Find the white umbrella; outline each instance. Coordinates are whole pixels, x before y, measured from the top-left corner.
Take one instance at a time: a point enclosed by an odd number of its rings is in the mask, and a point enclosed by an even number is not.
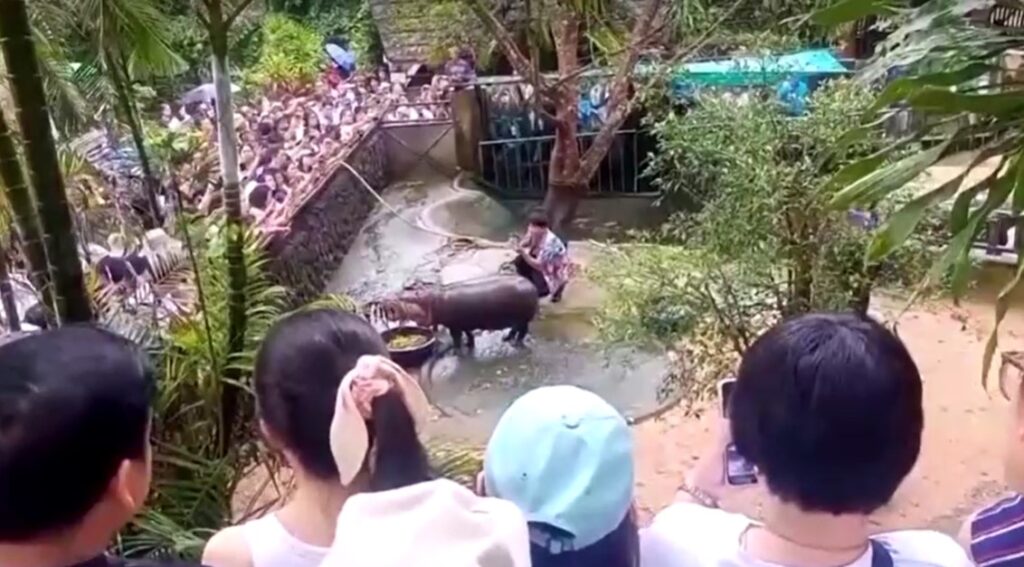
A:
[[[190,90],[183,95],[180,100],[181,104],[189,104],[201,102],[208,102],[212,104],[216,98],[216,91],[214,83],[206,83]],[[241,88],[236,85],[232,84],[230,90],[234,93],[238,92]]]

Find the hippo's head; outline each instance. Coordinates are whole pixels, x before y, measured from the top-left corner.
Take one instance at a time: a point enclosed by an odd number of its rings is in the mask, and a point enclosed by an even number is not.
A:
[[[430,315],[429,303],[423,295],[417,292],[407,292],[397,297],[385,300],[381,303],[385,317],[391,321],[411,321],[422,327],[429,327],[433,325],[432,319]]]

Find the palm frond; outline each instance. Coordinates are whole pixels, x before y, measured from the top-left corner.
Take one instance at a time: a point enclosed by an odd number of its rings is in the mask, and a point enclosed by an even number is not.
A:
[[[483,470],[484,449],[480,447],[448,441],[431,440],[427,445],[427,450],[431,464],[435,472],[442,477],[459,483],[474,491],[477,474]]]

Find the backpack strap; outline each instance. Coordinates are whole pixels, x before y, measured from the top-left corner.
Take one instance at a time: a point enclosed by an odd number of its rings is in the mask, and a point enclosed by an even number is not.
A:
[[[870,541],[872,553],[871,567],[894,567],[894,562],[891,554],[881,542],[871,539]]]

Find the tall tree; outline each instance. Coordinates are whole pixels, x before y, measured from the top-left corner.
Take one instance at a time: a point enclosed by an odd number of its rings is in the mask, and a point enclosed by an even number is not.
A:
[[[52,312],[56,312],[56,306],[49,263],[34,200],[26,181],[21,162],[3,111],[0,111],[0,182],[3,186],[5,200],[10,213],[21,249],[28,264],[28,272],[30,280],[41,296],[43,302]]]
[[[211,61],[216,98],[218,149],[222,179],[222,193],[227,223],[227,245],[226,258],[228,266],[228,347],[229,357],[244,352],[247,321],[247,273],[245,257],[245,228],[242,215],[237,145],[228,54],[231,27],[253,0],[240,0],[230,7],[222,0],[201,0],[202,8],[196,13],[208,32],[212,52]],[[229,364],[225,369],[224,392],[222,398],[222,424],[233,424],[238,413],[242,391],[240,383],[241,373],[236,364]],[[222,427],[220,445],[222,451],[228,451],[234,432]]]
[[[159,184],[146,143],[141,120],[133,91],[134,80],[139,77],[172,75],[184,70],[184,62],[171,48],[165,25],[166,19],[155,0],[62,0],[75,16],[84,33],[90,40],[95,65],[107,79],[115,101],[118,115],[129,130],[138,156],[143,175],[146,195],[150,210],[147,228],[153,228],[163,222],[157,195]]]
[[[92,310],[86,290],[82,267],[78,254],[71,215],[57,156],[55,143],[26,4],[25,0],[0,0],[0,43],[9,74],[9,81],[25,151],[25,160],[38,207],[40,224],[44,232],[47,256],[53,268],[53,279],[58,319],[62,322],[89,321],[92,317]]]
[[[529,54],[524,53],[516,39],[517,34],[493,12],[491,4],[484,0],[464,0],[496,43],[516,73],[533,88],[535,106],[553,127],[555,138],[549,165],[548,188],[544,204],[557,231],[563,231],[575,215],[579,201],[587,193],[589,185],[613,143],[617,132],[633,110],[632,75],[642,53],[654,45],[668,26],[671,18],[664,0],[647,0],[641,5],[630,30],[625,33],[605,16],[611,11],[599,1],[567,2],[556,0],[529,3],[531,13],[527,15]],[[609,80],[609,99],[605,106],[607,113],[590,146],[582,153],[577,138],[579,132],[578,109],[580,102],[582,75],[597,66],[585,65],[581,58],[582,40],[598,35],[615,38],[620,47],[605,55],[614,70]],[[542,74],[539,50],[534,48],[541,37],[550,37],[553,41],[557,62],[557,77]]]

